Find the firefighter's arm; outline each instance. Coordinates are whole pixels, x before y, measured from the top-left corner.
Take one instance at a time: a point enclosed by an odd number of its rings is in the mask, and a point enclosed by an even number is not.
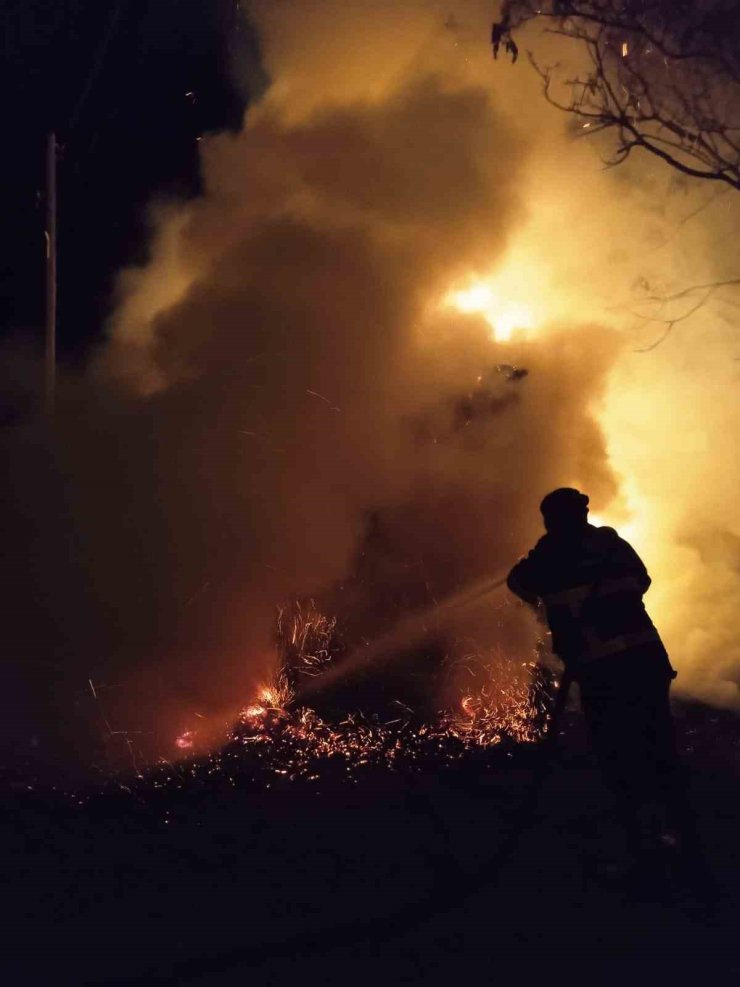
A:
[[[521,559],[510,571],[507,578],[507,585],[510,591],[526,602],[534,606],[539,606],[540,598],[535,588],[536,584],[531,552],[528,557]]]

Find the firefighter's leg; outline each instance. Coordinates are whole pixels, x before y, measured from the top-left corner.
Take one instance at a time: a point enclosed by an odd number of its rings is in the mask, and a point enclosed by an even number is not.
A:
[[[654,787],[664,808],[665,820],[663,842],[668,846],[673,845],[688,853],[698,852],[698,840],[695,816],[691,802],[687,773],[678,753],[673,719],[669,700],[670,678],[666,677],[654,683],[649,695],[651,703],[650,712],[652,761],[654,776]]]
[[[592,748],[604,783],[614,801],[616,819],[623,833],[626,858],[634,860],[641,843],[641,830],[638,818],[639,801],[625,766],[625,759],[620,732],[621,716],[613,695],[604,690],[581,687],[582,708],[588,725]]]
[[[617,819],[623,831],[627,854],[636,869],[649,870],[654,866],[664,822],[660,801],[656,796],[649,739],[650,711],[639,688],[627,681],[610,684],[610,689],[590,690],[583,698],[584,711],[588,720],[592,742],[604,782],[614,798]]]

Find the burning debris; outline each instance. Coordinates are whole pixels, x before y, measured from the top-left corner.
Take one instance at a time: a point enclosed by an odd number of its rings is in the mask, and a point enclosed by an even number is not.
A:
[[[501,377],[507,384],[516,383],[524,379],[529,374],[526,369],[507,364],[498,364],[488,374],[479,376],[475,389],[455,401],[453,415],[453,431],[469,426],[472,422],[494,418],[510,405],[518,400],[519,396],[517,392],[508,388],[504,390],[499,386]]]
[[[535,746],[544,736],[558,682],[541,661],[513,662],[498,651],[481,654],[466,649],[453,658],[445,652],[441,664],[446,674],[446,693],[455,699],[430,712],[431,707],[412,707],[405,692],[393,699],[388,691],[377,691],[365,671],[352,686],[335,687],[336,677],[327,675],[330,685],[324,692],[320,678],[350,656],[335,618],[324,615],[312,599],[279,609],[276,620],[276,646],[280,661],[276,674],[241,711],[224,747],[204,755],[196,730],[184,730],[173,741],[179,757],[173,762],[164,759],[144,773],[137,771],[134,778],[110,778],[104,788],[155,810],[157,805],[166,805],[164,821],[170,824],[198,791],[198,799],[216,791],[260,791],[282,783],[334,784],[355,783],[368,772],[435,773],[464,763],[486,768]],[[394,655],[396,664],[412,663],[420,667],[429,660],[439,660],[440,651],[428,645]],[[372,678],[400,684],[405,677],[383,673]],[[89,797],[73,796],[77,805],[87,804]]]
[[[175,742],[176,747],[181,750],[185,750],[192,749],[195,744],[194,734],[193,731],[187,730],[178,736]]]
[[[438,709],[435,716],[427,717],[399,698],[388,701],[384,711],[376,705],[371,713],[359,708],[339,713],[340,696],[346,698],[346,691],[327,699],[314,689],[311,698],[321,705],[322,713],[302,702],[300,685],[308,679],[314,680],[344,656],[335,619],[322,615],[312,600],[277,613],[277,644],[282,663],[273,681],[262,688],[256,700],[243,709],[233,732],[231,750],[249,751],[268,773],[294,779],[317,780],[331,764],[352,778],[365,764],[411,770],[430,763],[450,764],[467,755],[535,743],[543,737],[556,681],[543,664],[534,661],[520,664],[514,677],[503,656],[467,653],[446,664],[451,678],[467,680],[471,685],[458,689],[457,704]],[[413,657],[426,656],[423,649]]]
[[[290,611],[282,607],[278,609],[276,624],[276,641],[280,666],[284,683],[279,689],[266,689],[270,702],[296,688],[302,676],[315,677],[341,652],[336,637],[337,618],[328,618],[318,610],[314,601],[310,599],[306,604],[296,603]]]

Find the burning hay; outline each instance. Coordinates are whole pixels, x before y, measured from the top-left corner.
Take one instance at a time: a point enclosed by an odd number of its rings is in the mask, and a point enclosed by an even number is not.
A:
[[[515,676],[503,656],[466,653],[452,661],[442,656],[450,682],[464,678],[469,685],[457,687],[457,702],[439,709],[432,718],[420,713],[398,697],[370,711],[359,708],[338,712],[346,691],[327,699],[313,688],[311,698],[321,704],[321,713],[302,702],[301,684],[320,675],[344,656],[335,620],[325,616],[311,602],[278,613],[277,634],[281,665],[273,681],[262,688],[256,700],[243,709],[233,732],[231,751],[249,752],[267,772],[291,779],[315,780],[331,769],[352,777],[365,765],[411,770],[432,764],[452,764],[463,757],[535,743],[541,739],[548,718],[555,678],[538,662],[519,663]],[[429,648],[413,657],[429,658]]]

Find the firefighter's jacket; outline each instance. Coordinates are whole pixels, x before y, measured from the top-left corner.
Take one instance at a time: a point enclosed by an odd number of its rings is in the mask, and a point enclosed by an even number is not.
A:
[[[516,564],[509,574],[507,582],[510,590],[528,603],[544,605],[554,651],[574,674],[598,660],[633,652],[653,653],[663,659],[668,670],[670,665],[658,633],[645,609],[642,598],[651,581],[644,564],[632,547],[611,528],[585,525],[583,530],[568,537],[544,536],[530,553]]]

